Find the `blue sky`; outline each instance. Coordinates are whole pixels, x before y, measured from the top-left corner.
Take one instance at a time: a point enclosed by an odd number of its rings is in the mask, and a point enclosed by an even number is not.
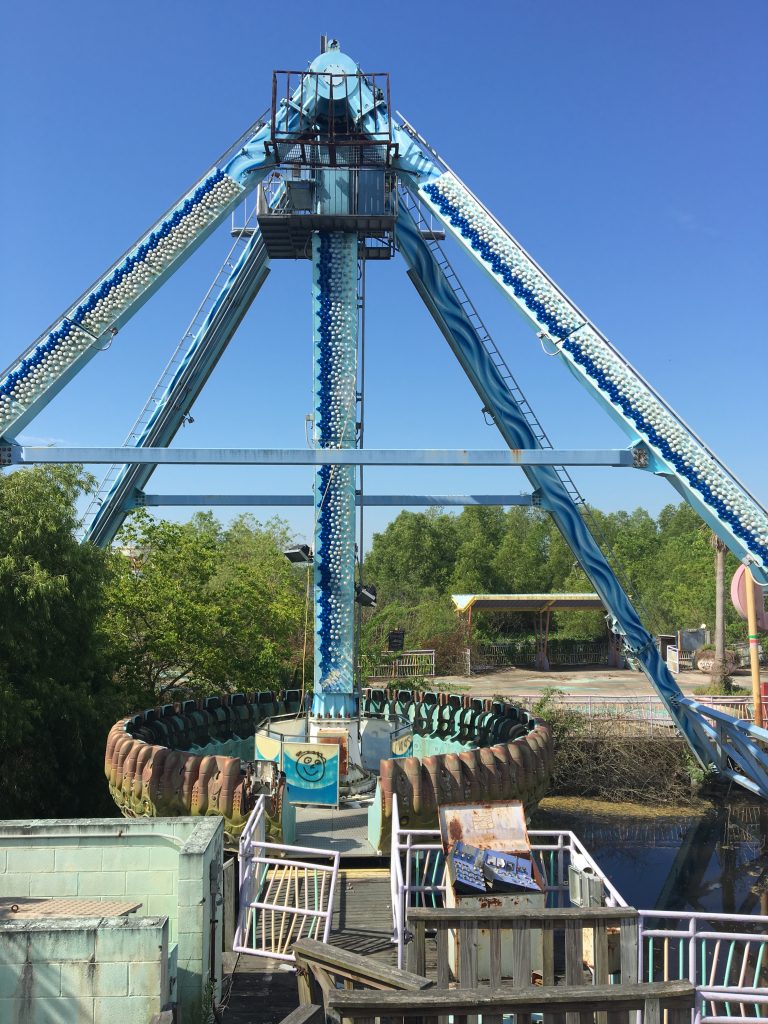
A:
[[[295,3],[281,8],[236,2],[30,3],[4,7],[0,61],[3,136],[1,269],[5,296],[0,361],[4,367],[190,185],[269,103],[272,68],[303,68],[318,52],[320,33],[334,35],[366,71],[390,71],[393,101],[564,289],[763,501],[768,504],[766,405],[766,130],[768,5],[762,0],[733,2],[566,0],[423,4]],[[480,404],[408,281],[400,260],[368,269],[367,447],[501,447],[480,413]],[[308,264],[279,262],[208,385],[176,444],[304,447],[304,416],[311,408],[311,316]],[[120,444],[228,250],[228,225],[212,238],[26,431],[25,437],[71,444]],[[533,332],[463,253],[451,251],[455,265],[556,447],[619,447],[626,440],[595,403],[540,347]],[[309,492],[308,470],[170,467],[156,473],[149,491]],[[365,475],[369,492],[514,493],[528,489],[519,470],[381,470]],[[654,512],[677,495],[662,481],[627,470],[573,471],[586,499],[605,509],[646,507]],[[311,531],[310,511],[284,513],[300,535]],[[396,514],[391,510],[367,511],[368,535]]]

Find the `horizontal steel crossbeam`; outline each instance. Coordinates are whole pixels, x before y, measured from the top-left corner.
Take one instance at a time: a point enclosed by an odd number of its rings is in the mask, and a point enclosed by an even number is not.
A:
[[[538,465],[555,466],[568,465],[622,467],[632,467],[635,463],[632,449],[606,449],[585,451],[540,449],[479,450],[293,449],[209,448],[170,449],[159,447],[135,449],[124,447],[40,447],[12,445],[0,451],[0,462],[7,464],[57,464],[68,463],[99,464],[124,463],[227,465],[353,465],[376,466],[519,466]]]
[[[265,494],[261,495],[245,494],[224,495],[220,494],[156,494],[138,493],[135,498],[133,505],[155,507],[170,506],[212,507],[217,506],[313,506],[312,494]],[[356,495],[356,505],[367,507],[429,507],[485,505],[497,506],[532,506],[538,503],[533,494],[501,495],[482,494],[472,495],[416,495],[412,494],[390,495]]]

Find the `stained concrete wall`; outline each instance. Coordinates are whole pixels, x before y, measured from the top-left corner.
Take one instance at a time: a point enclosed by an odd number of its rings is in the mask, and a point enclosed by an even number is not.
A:
[[[5,1024],[99,1024],[112,1020],[121,1024],[146,1024],[169,1000],[168,959],[168,920],[163,917],[117,917],[38,920],[0,922],[0,1020]]]
[[[142,903],[137,915],[168,918],[168,968],[171,999],[191,1012],[198,1007],[211,975],[211,923],[215,931],[213,962],[216,995],[220,995],[222,906],[216,893],[222,893],[223,843],[223,819],[217,816],[169,818],[42,820],[0,822],[0,896],[56,896],[130,899]]]

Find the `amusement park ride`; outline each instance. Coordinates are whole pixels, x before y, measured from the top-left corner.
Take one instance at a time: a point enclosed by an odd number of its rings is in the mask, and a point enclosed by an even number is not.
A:
[[[768,583],[768,514],[756,499],[548,276],[411,125],[390,110],[388,74],[366,74],[334,42],[325,43],[305,72],[274,72],[271,107],[159,221],[14,362],[0,380],[0,457],[5,465],[60,462],[113,463],[87,519],[85,540],[110,545],[130,508],[164,500],[143,492],[156,465],[167,463],[303,464],[314,467],[315,546],[294,556],[311,563],[314,583],[315,667],[313,707],[299,717],[306,742],[331,732],[342,737],[346,755],[340,783],[343,796],[367,792],[377,783],[367,742],[386,748],[381,764],[392,756],[401,718],[375,713],[358,691],[355,675],[355,605],[373,597],[356,573],[356,506],[394,501],[361,494],[357,473],[366,465],[518,465],[533,487],[525,502],[548,510],[608,610],[611,627],[646,674],[701,764],[768,798],[768,732],[687,698],[679,688],[587,524],[583,502],[565,465],[620,465],[664,476],[762,585]],[[509,448],[508,452],[364,450],[359,335],[366,265],[400,254],[408,275]],[[305,259],[311,264],[314,371],[312,444],[307,451],[168,448],[268,275],[271,263],[281,259]],[[14,441],[19,432],[81,369],[227,217],[255,191],[255,212],[235,234],[241,251],[231,271],[216,280],[206,308],[185,338],[123,448],[33,448]],[[558,358],[628,435],[626,450],[585,452],[554,450],[463,287],[440,244],[447,235],[471,256],[527,319],[547,352]],[[485,730],[486,744],[506,738],[497,723]],[[407,496],[402,503],[428,503],[428,496]],[[244,504],[241,494],[218,503]],[[488,496],[488,503],[509,503],[509,498]],[[504,708],[485,712],[505,718]]]

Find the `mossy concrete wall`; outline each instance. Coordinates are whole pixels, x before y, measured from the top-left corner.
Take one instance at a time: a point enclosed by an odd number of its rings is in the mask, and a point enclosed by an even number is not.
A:
[[[169,1002],[168,956],[168,920],[164,917],[118,917],[0,921],[0,1020],[5,1024],[101,1024],[110,1020],[126,1024],[145,1024]]]
[[[191,1014],[197,1009],[213,972],[216,994],[220,994],[222,909],[223,819],[217,816],[172,818],[36,820],[0,822],[0,896],[123,898],[142,903],[136,915],[168,918],[168,972],[171,999]],[[211,954],[211,930],[215,935]]]

